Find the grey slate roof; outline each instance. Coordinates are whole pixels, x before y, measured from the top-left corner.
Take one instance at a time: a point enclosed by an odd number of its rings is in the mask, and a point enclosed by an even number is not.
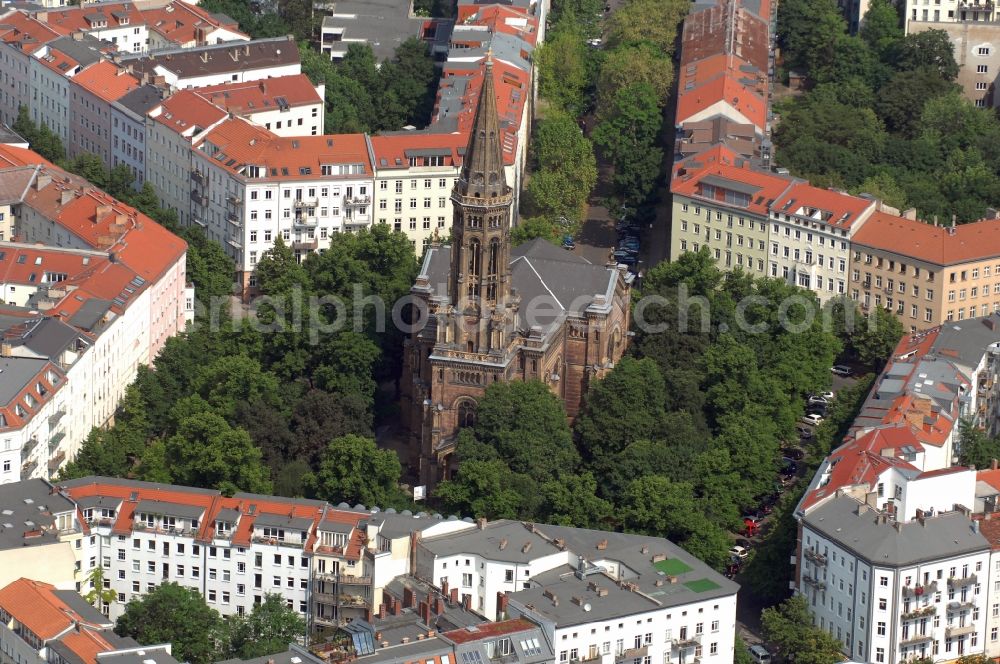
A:
[[[46,366],[48,360],[13,357],[0,357],[0,405],[8,405],[26,387],[33,383],[38,375]]]
[[[161,91],[158,87],[151,85],[144,85],[130,91],[114,102],[142,118],[151,109],[163,101],[163,97]]]
[[[49,48],[60,51],[79,63],[84,68],[105,58],[100,49],[108,45],[88,33],[79,33],[77,38],[70,36],[61,37],[49,43]]]
[[[72,511],[75,507],[69,499],[58,493],[53,494],[51,485],[41,479],[32,479],[0,486],[0,550],[28,546],[39,546],[57,543],[57,537],[54,531],[54,514]],[[29,530],[37,529],[40,525],[50,530],[36,537],[25,538],[24,533]],[[27,521],[33,522],[34,526],[25,525]]]
[[[24,166],[20,167],[7,168],[0,170],[0,204],[9,204],[21,202],[28,188],[34,180],[35,174],[40,168],[36,166]],[[11,131],[11,135],[7,140],[0,138],[0,143],[15,143],[19,142],[20,137]]]
[[[65,350],[74,344],[82,336],[78,331],[56,318],[50,317],[45,317],[32,327],[22,339],[23,346],[40,356],[48,358],[53,361],[57,361]]]
[[[393,56],[397,47],[406,40],[419,34],[427,17],[409,17],[410,0],[335,0],[334,11],[338,16],[327,16],[323,18],[323,27],[339,27],[344,29],[344,41],[340,43],[345,52],[348,45],[347,41],[364,41],[370,45],[377,61],[389,60]]]
[[[324,660],[318,658],[296,644],[289,644],[288,649],[282,652],[249,659],[245,659],[234,658],[217,663],[219,664],[323,664]]]
[[[804,525],[875,565],[887,567],[901,567],[937,559],[990,550],[990,544],[963,512],[940,513],[936,516],[924,519],[923,525],[916,520],[897,525],[892,522],[880,523],[876,513],[861,508],[861,502],[843,494],[815,508],[802,519]]]
[[[518,315],[520,328],[525,332],[533,326],[549,329],[567,314],[580,315],[592,304],[596,295],[607,295],[613,291],[617,277],[617,268],[592,264],[582,258],[569,253],[540,238],[536,238],[513,249],[511,257],[512,286],[522,299]],[[450,269],[450,245],[428,249],[420,275],[426,276],[435,296],[446,296]]]
[[[295,42],[290,36],[239,42],[228,42],[202,47],[161,49],[145,54],[122,56],[122,63],[134,73],[155,75],[157,66],[174,73],[182,78],[257,69],[274,66],[300,63],[299,53]],[[207,62],[203,62],[202,56],[207,57]],[[230,54],[236,54],[236,60]]]
[[[94,298],[87,299],[69,321],[70,325],[89,331],[95,330],[105,314],[111,307],[112,301]]]
[[[302,531],[308,531],[314,519],[306,518],[291,517],[284,515],[262,513],[257,515],[254,521],[255,526],[263,526],[283,528]]]
[[[93,508],[107,508],[117,510],[123,501],[117,497],[103,496],[83,496],[75,501],[78,507],[82,510]]]
[[[134,645],[121,652],[103,653],[97,655],[98,664],[147,664],[151,662],[155,664],[178,664],[177,660],[167,653],[165,649],[159,646],[140,646],[133,641]],[[130,638],[124,641],[132,641]]]
[[[202,507],[198,506],[186,505],[154,500],[140,500],[136,505],[134,512],[137,514],[146,513],[157,515],[179,517],[189,519],[200,519],[205,511]]]

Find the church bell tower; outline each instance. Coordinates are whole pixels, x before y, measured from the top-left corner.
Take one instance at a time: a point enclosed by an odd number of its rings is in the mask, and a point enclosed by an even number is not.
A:
[[[517,305],[511,296],[510,239],[513,192],[506,182],[503,158],[503,141],[499,123],[491,52],[486,59],[482,88],[460,174],[451,196],[454,213],[452,231],[451,268],[449,295],[454,314],[462,319],[458,327],[455,340],[464,351],[486,354],[505,345]]]

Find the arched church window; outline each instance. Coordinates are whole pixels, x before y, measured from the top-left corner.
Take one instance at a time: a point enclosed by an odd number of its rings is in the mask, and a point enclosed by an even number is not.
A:
[[[476,404],[470,400],[463,400],[458,407],[458,424],[459,428],[466,428],[475,426],[476,420]]]

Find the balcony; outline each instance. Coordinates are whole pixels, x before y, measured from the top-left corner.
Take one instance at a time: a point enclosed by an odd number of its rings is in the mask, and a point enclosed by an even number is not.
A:
[[[819,566],[826,565],[827,561],[827,557],[808,547],[804,552],[804,556],[809,560],[815,564]]]
[[[968,600],[970,601],[952,601],[947,604],[947,611],[950,613],[958,613],[972,610],[975,606],[974,601]]]
[[[936,593],[938,589],[936,581],[933,581],[927,584],[903,587],[902,592],[903,597],[917,597]]]
[[[66,435],[64,431],[60,431],[51,437],[48,445],[49,451],[52,452],[56,450]]]
[[[235,196],[231,195],[226,198],[227,204],[234,207],[242,205],[243,201],[242,198]]]
[[[819,579],[813,577],[810,575],[806,574],[802,576],[802,581],[808,585],[814,586],[817,591],[826,591],[826,586],[825,582]]]
[[[270,545],[290,547],[293,548],[303,548],[304,544],[300,541],[298,542],[270,537],[256,536],[256,535],[251,539],[255,543]]]
[[[318,240],[314,239],[309,240],[298,240],[292,241],[291,248],[293,249],[314,251],[318,248]]]
[[[648,653],[648,646],[643,646],[638,648],[626,649],[623,652],[616,656],[616,661],[621,661],[645,657]]]
[[[208,197],[201,192],[197,190],[193,190],[191,193],[191,201],[197,205],[204,207],[208,204]]]
[[[303,209],[314,208],[318,207],[318,200],[316,199],[306,200],[298,199],[294,201],[294,209]]]
[[[949,588],[960,588],[975,584],[977,581],[977,576],[974,574],[970,574],[965,577],[950,577],[948,580],[948,584]]]
[[[914,620],[931,616],[936,614],[936,605],[927,605],[929,606],[919,608],[906,612],[901,615],[901,619],[905,621],[910,620]]]
[[[672,644],[674,648],[681,649],[685,649],[694,648],[701,644],[701,635],[695,635],[693,636],[683,636],[679,638],[672,639]]]
[[[65,416],[66,412],[65,407],[61,408],[48,418],[48,423],[50,430]]]
[[[351,208],[371,205],[371,197],[367,196],[350,196],[352,197],[345,196],[343,200],[343,204],[345,208]]]
[[[227,239],[227,243],[234,248],[238,250],[242,248],[242,244],[239,240],[232,238]]]
[[[316,216],[305,214],[296,214],[293,219],[294,226],[305,227],[315,227],[318,221]]]
[[[198,170],[191,171],[191,181],[199,185],[203,185],[206,183],[207,179],[205,174]]]
[[[60,452],[50,459],[48,463],[48,467],[51,472],[57,470],[62,462],[66,459],[66,455],[64,451],[60,451]]]
[[[22,461],[25,461],[32,451],[38,446],[38,441],[35,437],[27,441],[21,448],[21,455]]]
[[[38,468],[38,463],[35,459],[31,461],[23,464],[21,471],[22,476],[26,477],[30,477],[35,470]]]
[[[370,586],[372,583],[372,576],[350,576],[339,574],[336,576],[336,582],[342,585],[359,585]]]
[[[87,525],[91,527],[110,527],[114,525],[116,519],[105,517],[99,518],[94,518],[86,520]]]
[[[226,214],[226,221],[230,224],[238,229],[242,227],[242,219],[234,213],[230,212]]]
[[[973,624],[970,625],[946,627],[945,634],[946,638],[956,638],[968,635],[976,632],[977,627]]]
[[[933,633],[927,634],[915,634],[905,638],[900,641],[900,645],[904,647],[929,642],[934,640]]]

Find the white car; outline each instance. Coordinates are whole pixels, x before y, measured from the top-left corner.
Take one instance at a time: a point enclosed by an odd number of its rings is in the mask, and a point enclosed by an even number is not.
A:
[[[808,398],[808,405],[819,404],[829,405],[829,400],[822,396],[815,395]]]
[[[813,396],[821,397],[829,402],[835,400],[835,393],[831,391],[823,392]]]
[[[817,426],[825,420],[822,416],[815,414],[807,414],[802,417],[800,421],[806,424],[813,426]]]
[[[745,560],[749,555],[749,551],[743,546],[736,545],[730,548],[729,553],[733,558],[741,560]]]
[[[839,376],[846,377],[853,375],[851,368],[845,365],[836,365],[831,368],[831,372]]]

